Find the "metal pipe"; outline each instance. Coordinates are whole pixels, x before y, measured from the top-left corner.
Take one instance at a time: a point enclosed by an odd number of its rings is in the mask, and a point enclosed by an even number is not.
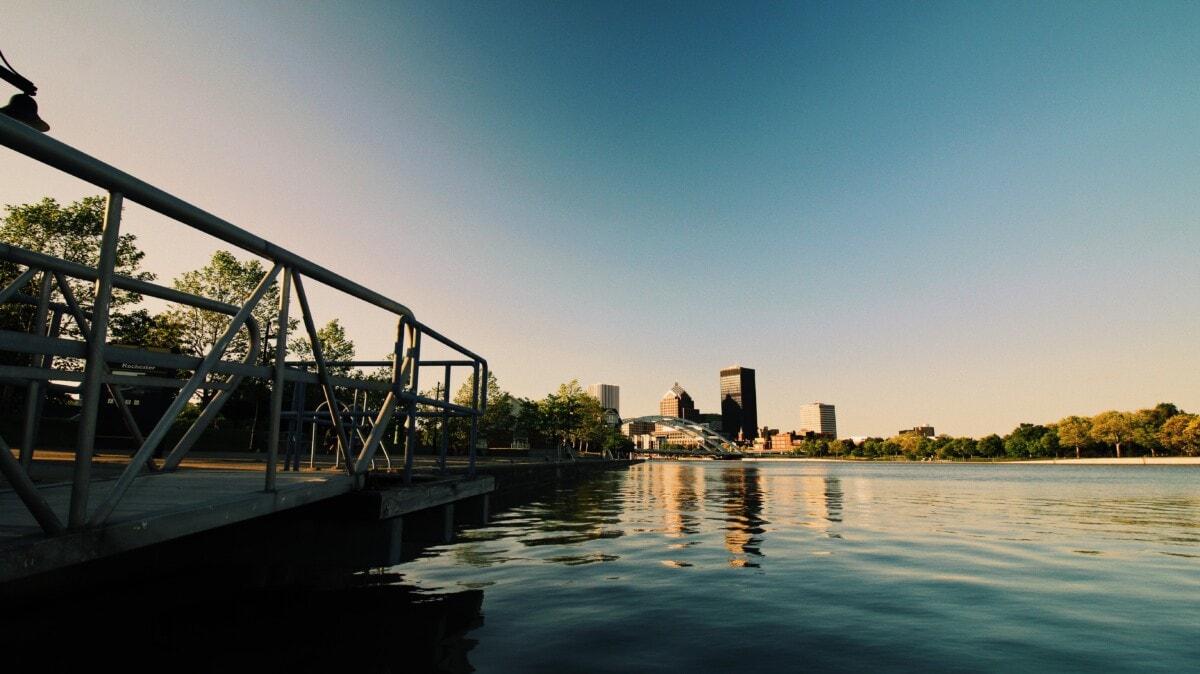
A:
[[[33,379],[28,382],[25,416],[20,449],[20,464],[25,471],[31,470],[39,422],[39,415],[44,394],[41,379]],[[39,295],[35,318],[34,333],[40,336],[47,334],[47,316],[49,308],[53,279],[50,271],[44,271],[40,282]],[[31,360],[31,367],[45,369],[45,354],[37,354]]]
[[[478,428],[486,403],[486,367],[483,371],[484,380],[482,384],[483,398],[481,398],[480,368],[477,363],[474,368],[472,397],[476,412],[471,416],[470,425],[470,444],[468,470],[468,476],[473,477],[475,472],[478,438]]]
[[[41,495],[33,481],[17,460],[12,455],[9,446],[0,437],[0,471],[6,479],[46,534],[55,535],[63,533],[65,528],[48,503]]]
[[[270,412],[270,421],[266,459],[265,491],[271,492],[275,491],[276,483],[277,458],[280,432],[280,423],[283,401],[283,392],[286,370],[286,356],[289,310],[291,291],[291,270],[284,268],[282,276],[277,318],[279,323],[276,336],[274,366],[275,370],[271,395]]]
[[[374,456],[374,447],[383,440],[384,433],[388,432],[388,427],[395,421],[397,404],[402,386],[408,388],[408,374],[413,368],[406,355],[401,357],[404,341],[404,332],[407,326],[402,316],[396,320],[396,341],[392,345],[391,368],[391,389],[385,395],[370,434],[367,438],[367,446],[371,449],[360,459],[356,470],[365,471],[368,464]],[[389,457],[389,469],[392,461]]]
[[[405,306],[270,242],[254,235],[111,166],[5,116],[0,116],[0,142],[14,150],[109,191],[121,193],[128,199],[221,240],[267,259],[280,263],[307,277],[398,315],[413,317],[413,313]]]
[[[301,307],[304,325],[309,337],[314,359],[317,364],[317,372],[329,409],[330,416],[339,441],[339,452],[345,452],[347,471],[353,474],[354,467],[349,456],[349,443],[338,408],[335,392],[324,359],[319,337],[311,315],[311,311],[303,288],[302,279],[299,275],[295,275],[293,279],[297,298]]]
[[[96,285],[91,339],[87,340],[87,360],[85,368],[85,377],[81,391],[81,420],[78,431],[68,524],[70,528],[82,527],[87,519],[87,505],[99,402],[99,392],[105,369],[104,350],[108,333],[108,321],[123,199],[120,192],[110,191],[103,228],[98,266],[99,276]]]
[[[109,391],[126,427],[130,432],[136,444],[140,446],[144,439],[140,430],[117,383],[111,380],[111,369],[108,364],[107,351],[106,347],[103,362],[103,385]],[[85,343],[90,343],[92,332],[89,327],[87,318],[64,275],[56,271],[54,275],[68,309],[72,312],[81,336]],[[152,462],[147,464],[153,470]]]
[[[404,484],[411,484],[412,480],[413,466],[417,440],[416,435],[417,404],[415,394],[408,399],[409,416],[408,414],[408,432],[406,440],[406,449],[404,479]],[[421,333],[414,324],[407,327],[409,348],[403,359],[411,366],[411,383],[409,387],[410,393],[417,390],[419,386],[419,368],[414,365],[420,361],[420,351]],[[400,356],[398,347],[396,357],[399,362]]]
[[[277,264],[261,279],[259,285],[232,321],[226,332],[194,374],[188,385],[195,383],[196,388],[184,388],[175,401],[190,399],[210,372],[215,372],[217,364],[243,322],[249,334],[249,348],[243,360],[243,365],[255,362],[261,349],[261,334],[257,321],[252,315],[253,310],[269,290],[281,268]],[[190,450],[201,434],[216,417],[222,407],[233,394],[244,375],[234,372],[228,379],[226,384],[208,404],[165,459],[163,470],[174,470]],[[179,411],[172,413],[173,405],[160,421],[159,425],[168,427]],[[210,362],[213,367],[205,369]]]
[[[264,278],[252,296],[232,320],[225,333],[219,338],[192,377],[182,389],[134,456],[93,516],[90,523],[99,525],[105,521],[132,483],[138,468],[150,458],[176,418],[191,397],[199,388],[215,363],[219,360],[242,325],[247,322],[254,307],[266,292],[270,282],[279,271],[277,264]],[[186,449],[180,452],[180,447],[187,440],[191,429],[166,459],[162,470],[173,470],[186,453]],[[257,323],[251,323],[252,346],[247,358],[257,355]],[[193,429],[206,419],[207,408],[193,425]],[[218,394],[218,398],[231,391],[226,390]]]
[[[41,269],[30,267],[11,283],[0,291],[0,305],[9,301],[11,297],[18,293],[22,287],[31,280]]]
[[[230,315],[236,314],[239,307],[200,296],[114,273],[112,286],[138,294],[154,297],[169,302],[189,305],[202,309]],[[28,266],[36,273],[33,267],[43,268],[72,277],[95,282],[100,278],[97,269],[8,244],[0,243],[0,259]],[[0,300],[8,301],[16,291],[11,285],[0,296]]]
[[[451,371],[451,366],[446,365],[444,371],[444,390],[442,396],[442,412],[440,440],[439,463],[439,474],[445,474],[446,470],[446,460],[448,449],[449,432],[448,423],[449,416],[447,408],[449,404],[449,394]]]

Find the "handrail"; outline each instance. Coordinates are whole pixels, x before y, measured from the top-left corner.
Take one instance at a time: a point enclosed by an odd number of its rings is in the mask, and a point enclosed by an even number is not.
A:
[[[248,376],[271,385],[270,424],[265,490],[273,492],[284,386],[318,385],[329,404],[330,420],[346,449],[351,446],[336,411],[339,388],[387,392],[359,456],[347,458],[346,468],[360,487],[388,427],[394,423],[405,429],[405,480],[411,482],[417,420],[428,415],[416,406],[433,406],[441,416],[470,417],[470,474],[474,473],[478,420],[486,411],[487,362],[481,357],[418,321],[409,307],[215,216],[57,140],[0,115],[0,144],[107,191],[109,196],[100,261],[94,268],[0,242],[0,258],[26,267],[16,280],[0,290],[0,304],[16,301],[35,305],[38,318],[36,333],[0,332],[0,350],[33,354],[33,365],[0,365],[0,383],[24,382],[28,388],[25,441],[35,438],[40,398],[53,380],[74,382],[83,404],[69,519],[65,526],[49,508],[25,473],[34,448],[22,446],[19,467],[0,436],[0,468],[48,535],[105,525],[144,464],[157,470],[151,457],[191,395],[203,387],[217,394],[166,458],[161,470],[174,470],[241,381]],[[273,263],[273,267],[253,296],[236,306],[114,273],[122,200],[131,201]],[[304,280],[317,282],[397,316],[391,382],[380,384],[334,374],[321,354],[314,321],[304,290]],[[109,299],[113,288],[230,316],[229,329],[204,356],[162,353],[108,343]],[[130,463],[100,504],[89,512],[87,500],[100,391],[108,387],[139,445]],[[152,431],[143,438],[115,385],[130,382],[130,376],[110,371],[107,362],[116,354],[128,363],[193,372],[188,381],[146,376],[137,378],[140,385],[181,390]],[[475,382],[470,406],[420,396],[419,371],[428,364],[445,368],[445,383],[449,385],[451,368],[470,368]],[[277,323],[275,363],[257,363],[264,336],[251,313],[272,282],[282,287]],[[294,299],[300,304],[303,329],[313,347],[315,371],[292,368],[285,358],[289,303]],[[96,283],[96,306],[88,311],[71,296],[66,276]],[[457,353],[461,360],[420,360],[422,340],[431,339]],[[243,327],[249,336],[249,350],[242,362],[225,359],[224,351]],[[76,319],[82,339],[63,339],[57,332],[61,315]],[[83,372],[55,369],[54,358],[84,359]],[[20,291],[42,273],[41,298]],[[48,302],[52,274],[67,302]],[[228,378],[223,381],[205,381],[211,374]],[[440,466],[445,467],[444,439]]]
[[[127,199],[240,248],[280,264],[315,280],[393,313],[415,318],[407,307],[262,238],[257,236],[61,142],[0,114],[0,142],[12,149],[108,191],[121,194]]]

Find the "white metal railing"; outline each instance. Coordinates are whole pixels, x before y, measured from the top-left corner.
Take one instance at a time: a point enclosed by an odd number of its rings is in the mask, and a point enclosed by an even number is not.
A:
[[[0,303],[21,302],[37,307],[34,331],[26,333],[0,330],[0,351],[28,354],[27,364],[0,366],[0,381],[25,387],[27,392],[18,457],[14,457],[6,440],[0,436],[0,470],[47,535],[104,524],[141,471],[174,471],[246,377],[271,383],[271,398],[264,489],[274,491],[282,422],[298,423],[297,411],[283,409],[284,387],[317,384],[325,399],[322,405],[345,461],[345,470],[362,485],[388,429],[397,426],[404,431],[405,479],[411,481],[418,416],[458,416],[470,418],[469,473],[474,473],[479,418],[486,412],[487,363],[484,359],[419,322],[406,306],[227,222],[16,121],[0,115],[0,144],[107,191],[108,201],[98,265],[89,267],[0,242],[0,259],[26,268],[15,281],[0,290]],[[272,266],[255,291],[240,305],[226,304],[114,273],[122,203],[127,199],[271,262]],[[335,375],[323,356],[304,282],[315,282],[397,316],[389,382]],[[110,305],[113,288],[231,316],[230,325],[209,353],[196,357],[108,343]],[[65,524],[52,509],[28,474],[37,442],[40,404],[50,386],[65,386],[80,395],[80,414],[69,512]],[[138,446],[114,486],[97,505],[88,504],[99,409],[106,389]],[[176,388],[178,392],[153,429],[143,436],[120,392],[122,384]],[[279,302],[272,321],[277,326],[273,364],[257,365],[264,338],[252,312],[275,282],[280,285]],[[218,391],[158,466],[155,460],[171,427],[194,394],[202,388]],[[313,361],[305,366],[285,362],[290,308],[293,296],[300,309],[301,322],[312,349]],[[451,404],[448,393],[451,368],[468,368],[475,383],[471,406]],[[353,429],[338,400],[338,390],[380,394],[381,402],[359,413]],[[445,395],[435,400],[419,395],[418,376],[423,365],[443,368]],[[109,362],[190,372],[187,378],[135,376],[112,371]],[[432,340],[458,355],[456,360],[421,361],[422,340]],[[95,299],[89,310],[71,294],[69,278],[95,283]],[[248,352],[240,363],[225,359],[225,351],[243,328],[250,339]],[[66,315],[79,326],[79,338],[66,338],[57,330]],[[62,367],[64,358],[83,360],[83,372]],[[22,294],[21,289],[39,279],[39,295]],[[443,430],[439,467],[445,470],[446,438]],[[49,301],[54,284],[65,299],[60,304]],[[214,383],[209,375],[223,377]]]

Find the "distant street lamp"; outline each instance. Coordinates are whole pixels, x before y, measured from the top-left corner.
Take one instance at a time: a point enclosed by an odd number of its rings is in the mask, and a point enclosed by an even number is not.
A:
[[[38,116],[37,105],[32,97],[36,95],[37,87],[30,81],[15,72],[0,51],[0,59],[7,68],[0,66],[0,77],[23,92],[12,96],[8,105],[0,108],[0,112],[30,127],[42,132],[49,131],[49,125]]]

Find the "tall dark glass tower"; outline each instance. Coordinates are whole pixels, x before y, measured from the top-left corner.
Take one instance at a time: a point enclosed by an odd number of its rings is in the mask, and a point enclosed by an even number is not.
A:
[[[720,370],[720,387],[722,422],[724,432],[732,439],[751,443],[758,433],[757,406],[754,369],[733,366]]]

